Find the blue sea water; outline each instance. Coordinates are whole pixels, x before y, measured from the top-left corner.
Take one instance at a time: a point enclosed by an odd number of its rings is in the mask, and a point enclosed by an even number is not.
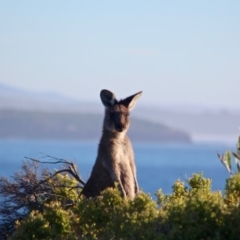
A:
[[[234,150],[234,145],[230,145],[222,143],[203,143],[181,144],[136,143],[135,143],[133,144],[137,169],[137,176],[140,188],[149,193],[154,197],[154,193],[161,187],[164,193],[170,193],[172,189],[171,187],[177,179],[184,181],[194,173],[199,173],[203,172],[204,176],[212,179],[212,190],[224,190],[225,180],[230,176],[220,162],[217,156],[217,152],[223,153],[227,150]],[[11,177],[15,171],[19,169],[25,157],[36,158],[40,160],[46,160],[43,155],[46,154],[59,158],[70,160],[76,163],[83,179],[86,180],[89,176],[96,157],[97,152],[98,142],[64,141],[53,140],[49,141],[37,140],[18,140],[0,139],[0,176],[4,176]]]

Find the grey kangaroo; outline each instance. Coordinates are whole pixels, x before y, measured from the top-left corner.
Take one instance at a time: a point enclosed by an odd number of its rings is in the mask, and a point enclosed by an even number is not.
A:
[[[97,157],[90,176],[81,193],[87,197],[94,197],[99,195],[105,189],[109,187],[114,187],[116,182],[121,193],[124,198],[134,199],[139,190],[136,174],[136,166],[135,166],[133,149],[130,141],[126,133],[129,127],[130,123],[129,115],[130,111],[135,105],[137,101],[143,92],[139,92],[122,100],[118,101],[110,90],[102,90],[100,93],[100,97],[102,102],[105,107],[105,115],[103,125],[102,136],[99,144]]]

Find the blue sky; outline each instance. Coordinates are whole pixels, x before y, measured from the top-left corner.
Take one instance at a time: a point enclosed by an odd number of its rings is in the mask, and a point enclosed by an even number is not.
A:
[[[106,88],[115,92],[121,98],[142,90],[144,93],[141,101],[146,104],[153,104],[157,106],[180,105],[188,105],[235,108],[239,106],[240,74],[240,1],[140,1],[27,1],[12,1],[2,0],[0,4],[0,82],[14,86],[36,91],[52,91],[61,93],[74,98],[95,101],[99,101],[99,93],[101,89]]]

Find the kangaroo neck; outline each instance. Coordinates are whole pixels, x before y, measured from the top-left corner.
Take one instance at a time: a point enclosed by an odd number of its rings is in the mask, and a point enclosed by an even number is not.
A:
[[[105,128],[103,128],[102,137],[102,138],[107,139],[115,140],[119,140],[121,141],[125,139],[126,135],[126,131],[120,132],[114,131],[114,132],[109,130]]]

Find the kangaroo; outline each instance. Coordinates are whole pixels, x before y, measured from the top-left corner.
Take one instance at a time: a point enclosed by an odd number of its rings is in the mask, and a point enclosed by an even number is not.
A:
[[[109,187],[115,187],[115,182],[116,182],[123,198],[134,199],[139,190],[136,174],[136,166],[135,166],[133,149],[130,140],[126,134],[130,124],[129,114],[142,94],[142,92],[139,92],[124,99],[119,101],[116,99],[114,93],[108,90],[102,90],[100,93],[100,97],[102,102],[105,107],[105,114],[101,139],[99,144],[97,157],[90,176],[83,189],[82,194],[87,197],[94,197],[99,195],[105,189]]]

